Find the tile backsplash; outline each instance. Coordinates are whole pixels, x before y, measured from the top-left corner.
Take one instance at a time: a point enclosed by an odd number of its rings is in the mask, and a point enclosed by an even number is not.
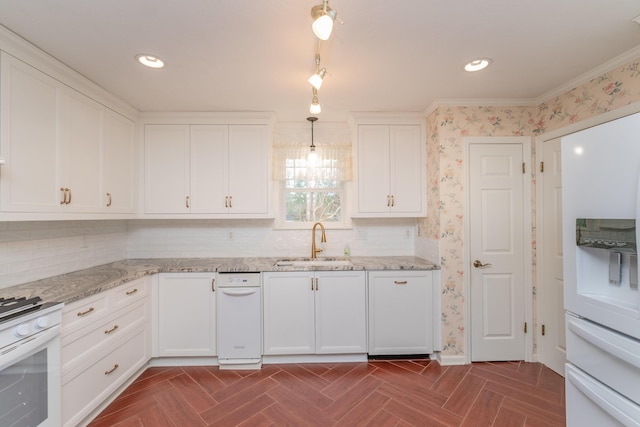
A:
[[[310,255],[311,230],[289,230],[273,229],[271,221],[262,220],[143,220],[0,222],[0,289],[126,258],[205,257],[305,257]],[[355,220],[351,229],[327,229],[323,256],[342,256],[345,245],[349,245],[352,256],[420,256],[428,258],[435,245],[417,237],[416,219],[370,220]]]
[[[4,288],[114,261],[126,257],[127,239],[127,228],[126,221],[38,221],[36,222],[0,222],[0,288]]]

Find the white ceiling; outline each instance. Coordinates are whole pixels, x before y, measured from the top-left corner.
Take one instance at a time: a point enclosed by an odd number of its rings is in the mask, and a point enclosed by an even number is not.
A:
[[[344,121],[349,111],[424,111],[438,99],[537,99],[610,60],[640,46],[640,26],[631,20],[640,14],[639,0],[330,0],[344,24],[336,23],[332,37],[320,46],[321,63],[329,72],[318,96],[323,109],[320,120]],[[310,9],[321,0],[0,0],[0,23],[141,111],[275,111],[279,121],[305,121],[312,95],[307,79],[312,72],[317,42],[311,31]],[[145,69],[134,61],[136,53],[158,54],[168,65],[162,70]],[[481,55],[494,59],[491,67],[474,75],[461,71],[464,63]]]

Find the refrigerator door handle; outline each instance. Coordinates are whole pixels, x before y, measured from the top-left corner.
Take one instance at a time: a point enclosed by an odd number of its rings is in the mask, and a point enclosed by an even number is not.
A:
[[[588,342],[600,348],[606,352],[636,367],[640,368],[640,356],[636,355],[631,349],[627,349],[620,345],[616,345],[617,337],[615,335],[599,327],[591,325],[585,321],[581,321],[576,319],[567,318],[568,328],[573,332]]]

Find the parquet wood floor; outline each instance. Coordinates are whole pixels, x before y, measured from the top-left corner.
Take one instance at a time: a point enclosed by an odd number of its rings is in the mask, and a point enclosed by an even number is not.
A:
[[[264,365],[260,371],[222,371],[215,367],[189,367],[149,368],[91,423],[89,427],[240,426],[459,426],[565,426],[564,379],[541,364],[520,362],[476,363],[469,365],[444,367],[433,361],[423,360],[387,360],[364,363]]]

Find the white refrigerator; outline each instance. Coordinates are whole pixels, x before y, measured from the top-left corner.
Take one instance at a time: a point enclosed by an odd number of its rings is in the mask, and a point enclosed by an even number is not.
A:
[[[572,134],[562,138],[563,259],[565,295],[567,363],[565,371],[567,426],[640,426],[640,293],[638,289],[638,263],[637,250],[640,215],[639,179],[640,173],[640,114],[635,114]]]

